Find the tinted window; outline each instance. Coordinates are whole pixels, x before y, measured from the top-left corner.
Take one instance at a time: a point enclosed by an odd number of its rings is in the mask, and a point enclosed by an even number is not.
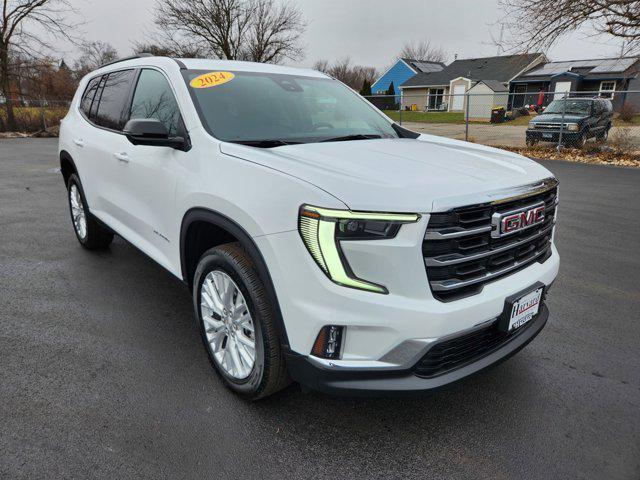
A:
[[[98,85],[102,77],[97,77],[89,81],[81,101],[80,109],[85,115],[88,119],[90,116],[91,106],[94,100],[95,94],[98,88]]]
[[[97,111],[94,120],[96,124],[111,129],[118,130],[122,130],[122,115],[128,97],[131,84],[134,74],[134,70],[127,70],[108,74],[101,93]]]
[[[546,114],[552,113],[559,114],[563,112],[567,114],[586,115],[591,115],[592,100],[569,99],[563,100],[555,100],[551,102],[544,112]]]
[[[277,140],[307,143],[356,135],[397,139],[398,135],[389,122],[373,108],[370,103],[338,81],[332,79],[268,73],[185,71],[185,78],[205,125],[218,139],[226,141],[250,141]],[[208,87],[204,79],[216,75],[225,81]]]
[[[164,75],[155,70],[145,69],[141,72],[134,95],[131,108],[130,119],[137,119],[152,118],[160,121],[165,125],[170,136],[176,136],[181,128],[181,119],[178,105],[169,84]]]

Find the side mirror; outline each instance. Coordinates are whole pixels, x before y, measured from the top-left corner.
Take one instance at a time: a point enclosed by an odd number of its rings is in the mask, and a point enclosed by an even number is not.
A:
[[[168,132],[163,123],[156,119],[132,119],[127,122],[124,128],[123,132],[129,141],[135,145],[142,145],[164,147],[168,147],[184,151],[188,150],[189,147],[186,139],[182,137],[170,137]]]

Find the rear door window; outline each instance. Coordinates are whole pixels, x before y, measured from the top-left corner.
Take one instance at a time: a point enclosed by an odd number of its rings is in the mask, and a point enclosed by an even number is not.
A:
[[[91,107],[94,101],[95,95],[102,77],[97,77],[90,80],[86,88],[81,101],[80,109],[87,118],[90,118]]]
[[[130,119],[146,119],[150,118],[158,120],[164,124],[170,136],[182,135],[184,129],[178,105],[170,85],[164,75],[157,70],[147,69],[143,69],[140,74],[132,102],[130,114]]]
[[[133,69],[109,73],[106,77],[102,90],[99,94],[99,101],[97,111],[92,119],[97,125],[114,130],[122,131],[123,123],[123,114],[129,95],[134,76]]]

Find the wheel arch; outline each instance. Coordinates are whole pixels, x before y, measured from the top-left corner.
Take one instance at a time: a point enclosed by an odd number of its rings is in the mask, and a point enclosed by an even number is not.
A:
[[[70,176],[73,174],[79,175],[76,165],[71,156],[66,150],[62,150],[59,155],[60,161],[60,170],[64,180],[66,186]]]
[[[269,270],[262,254],[252,238],[243,227],[230,218],[218,212],[205,208],[192,208],[185,213],[182,220],[180,232],[180,254],[181,272],[183,280],[191,289],[193,285],[193,275],[202,253],[207,250],[218,245],[235,241],[239,242],[249,254],[264,285],[267,294],[273,306],[276,326],[282,347],[288,352],[289,343],[274,285]]]

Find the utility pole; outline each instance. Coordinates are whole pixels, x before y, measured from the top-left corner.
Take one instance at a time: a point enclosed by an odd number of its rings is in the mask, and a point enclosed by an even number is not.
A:
[[[503,53],[503,49],[502,47],[503,43],[504,31],[504,23],[501,23],[500,35],[499,40],[497,47],[497,55],[499,56]]]

